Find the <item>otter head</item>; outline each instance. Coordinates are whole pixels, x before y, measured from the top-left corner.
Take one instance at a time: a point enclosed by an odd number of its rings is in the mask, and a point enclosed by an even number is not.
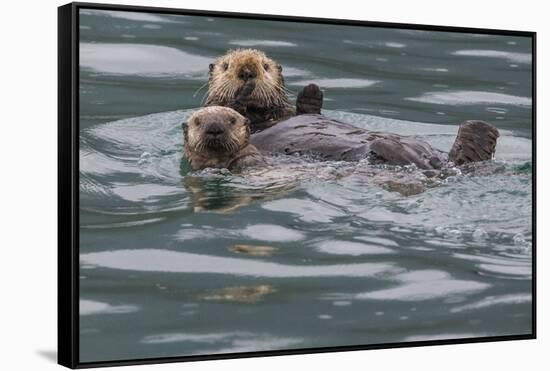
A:
[[[186,150],[191,152],[205,155],[222,156],[229,156],[236,153],[241,149],[248,145],[250,136],[250,131],[247,119],[233,109],[219,106],[208,106],[200,109],[192,114],[184,126],[184,135]]]
[[[217,104],[226,105],[231,102],[237,102],[245,106],[251,105],[263,108],[282,105],[288,102],[284,88],[284,83],[281,66],[260,51],[252,49],[238,49],[230,51],[209,66],[208,96],[207,104]]]

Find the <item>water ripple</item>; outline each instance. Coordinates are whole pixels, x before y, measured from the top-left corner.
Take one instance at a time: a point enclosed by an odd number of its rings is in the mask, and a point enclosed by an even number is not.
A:
[[[385,300],[410,301],[415,301],[428,300],[447,297],[453,295],[474,293],[488,289],[491,285],[486,283],[471,281],[454,279],[447,273],[443,271],[429,270],[422,270],[404,273],[395,277],[394,279],[403,283],[399,286],[392,288],[357,294],[356,299]]]
[[[179,252],[159,249],[142,249],[138,250],[117,250],[83,254],[80,255],[81,264],[114,269],[130,270],[148,272],[197,273],[223,274],[260,277],[282,278],[311,277],[370,277],[383,273],[395,272],[396,268],[390,263],[367,263],[327,265],[291,265],[245,259],[212,256],[208,255]]]

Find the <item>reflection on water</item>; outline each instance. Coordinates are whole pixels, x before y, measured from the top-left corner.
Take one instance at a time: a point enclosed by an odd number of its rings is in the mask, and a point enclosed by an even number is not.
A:
[[[530,40],[516,37],[239,20],[159,14],[86,10],[81,14],[80,133],[80,360],[89,361],[365,344],[531,333],[531,288],[532,202]],[[281,63],[290,90],[295,90],[312,81],[325,89],[325,115],[368,129],[417,136],[448,152],[461,121],[477,117],[494,123],[501,131],[495,161],[455,171],[416,192],[402,192],[404,187],[425,181],[425,175],[413,167],[374,167],[364,163],[314,162],[306,158],[278,156],[267,167],[235,175],[223,169],[191,172],[183,158],[181,124],[201,104],[208,63],[231,47],[258,47]],[[391,188],[383,185],[388,179],[403,182]]]
[[[111,74],[150,76],[172,76],[176,74],[191,75],[202,75],[204,71],[204,66],[211,62],[210,58],[196,56],[177,49],[162,46],[148,45],[114,43],[108,44],[80,43],[81,67],[93,69],[94,71]]]
[[[276,263],[243,259],[203,255],[163,250],[140,249],[138,250],[119,250],[85,254],[81,254],[80,260],[90,268],[96,266],[117,269],[144,271],[223,274],[262,277],[286,278],[299,277],[353,276],[371,276],[393,270],[392,265],[383,263],[367,263],[343,265],[322,265],[318,266],[286,265]]]

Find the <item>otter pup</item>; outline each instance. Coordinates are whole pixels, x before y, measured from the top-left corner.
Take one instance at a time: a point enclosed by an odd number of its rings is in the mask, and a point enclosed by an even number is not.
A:
[[[239,171],[246,167],[261,165],[267,163],[255,147],[249,143],[250,133],[247,119],[233,109],[219,106],[212,106],[203,108],[193,113],[186,123],[182,124],[184,135],[184,155],[193,170],[198,170],[209,167],[218,168],[226,168],[233,171]]]
[[[263,52],[253,49],[235,49],[218,58],[215,62],[209,65],[209,76],[206,106],[223,106],[230,107],[249,119],[252,133],[262,130],[275,124],[279,121],[299,114],[312,113],[320,113],[323,97],[318,85],[310,84],[298,94],[296,108],[289,103],[282,73],[282,66],[266,56]]]

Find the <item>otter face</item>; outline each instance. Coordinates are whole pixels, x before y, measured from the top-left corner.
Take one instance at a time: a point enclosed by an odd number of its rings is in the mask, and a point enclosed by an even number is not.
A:
[[[217,59],[209,68],[209,82],[208,101],[224,104],[235,100],[245,104],[253,102],[255,106],[264,107],[277,106],[287,102],[282,73],[282,67],[260,51],[252,49],[236,49]]]
[[[248,144],[250,135],[248,120],[237,112],[230,108],[218,106],[209,106],[201,109],[193,113],[184,129],[185,143],[189,150],[199,153],[216,153],[225,155],[229,155],[235,153]]]

